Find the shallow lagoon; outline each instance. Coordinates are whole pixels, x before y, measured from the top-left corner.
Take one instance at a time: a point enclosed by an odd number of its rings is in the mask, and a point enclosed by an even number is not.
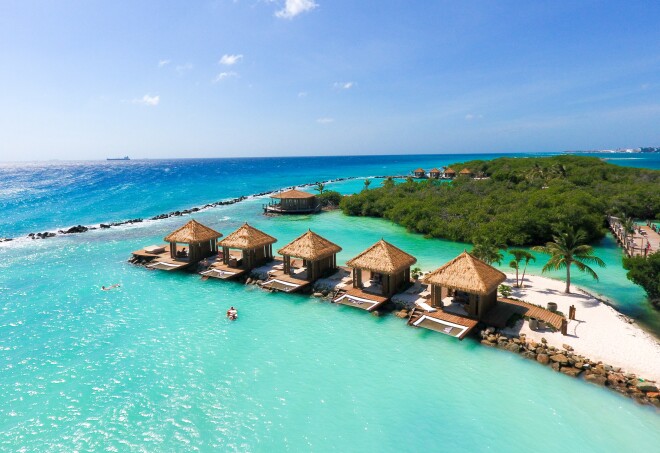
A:
[[[201,281],[197,275],[151,272],[125,262],[131,251],[156,242],[189,218],[183,217],[40,241],[18,241],[0,246],[0,348],[4,351],[0,363],[0,450],[79,451],[212,451],[425,451],[652,451],[660,442],[660,419],[656,412],[610,392],[550,371],[510,353],[484,348],[472,340],[460,341],[431,332],[410,328],[394,317],[375,318],[366,313],[303,296],[274,294],[228,282]],[[383,237],[418,257],[420,267],[429,271],[464,250],[465,244],[423,239],[383,220],[345,217],[337,212],[295,217],[263,217],[259,199],[197,213],[195,218],[227,234],[246,220],[279,238],[278,247],[310,228],[343,246],[340,263]],[[138,181],[109,198],[90,190],[88,205],[66,209],[67,195],[47,193],[39,212],[25,213],[13,222],[13,201],[5,199],[5,227],[15,231],[47,219],[72,223],[84,213],[89,223],[133,217],[132,211],[156,214]],[[609,238],[597,250],[610,266],[601,272],[600,284],[577,276],[576,283],[603,294],[628,313],[644,313],[643,292],[627,281],[619,265],[620,252]],[[299,169],[248,188],[222,185],[196,196],[203,202],[295,183]],[[182,194],[170,187],[159,210],[193,207],[184,196],[200,187],[186,183]],[[240,321],[229,324],[223,315],[229,304],[239,307]],[[361,180],[332,185],[345,193],[361,189]],[[377,174],[376,165],[346,169],[346,173]],[[104,293],[99,286],[121,281],[122,288]],[[204,183],[207,190],[223,180],[211,178]],[[394,171],[410,164],[406,161],[386,169]],[[539,271],[542,260],[531,269]]]

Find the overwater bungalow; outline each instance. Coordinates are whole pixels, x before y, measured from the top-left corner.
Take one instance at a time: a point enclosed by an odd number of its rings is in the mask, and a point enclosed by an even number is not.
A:
[[[472,177],[473,174],[472,171],[467,168],[464,168],[458,173],[462,176]]]
[[[382,239],[375,244],[346,263],[351,268],[353,278],[352,289],[338,293],[334,300],[334,302],[372,311],[382,304],[386,302],[398,291],[402,290],[410,284],[410,267],[417,262],[416,258]]]
[[[265,213],[286,214],[305,214],[318,212],[321,210],[321,206],[316,196],[310,193],[292,189],[279,193],[270,196],[275,201],[263,206]]]
[[[446,167],[443,174],[443,178],[448,179],[452,179],[456,177],[456,172],[450,167]]]
[[[504,328],[511,317],[515,315],[536,319],[557,330],[562,326],[563,316],[559,314],[523,301],[496,297],[499,286],[506,278],[505,274],[468,253],[464,252],[446,264],[425,276],[424,282],[431,287],[429,304],[432,309],[426,310],[414,309],[408,321],[409,325],[422,327],[462,339],[481,321],[486,325]]]
[[[342,251],[341,247],[309,230],[308,231],[280,249],[278,253],[283,256],[282,269],[277,269],[269,274],[269,278],[262,286],[262,288],[286,292],[295,292],[307,287],[320,278],[335,272],[337,268],[336,259],[336,254]]]
[[[193,265],[206,258],[218,253],[217,241],[222,234],[194,220],[190,221],[164,238],[170,245],[150,246],[133,253],[133,257],[139,260],[149,262],[148,268],[170,271],[186,268]]]
[[[439,169],[435,168],[433,168],[429,173],[429,177],[433,179],[438,179],[441,177],[441,173]]]
[[[424,169],[420,168],[419,168],[415,170],[414,171],[413,173],[416,178],[424,178],[426,177],[426,173]]]
[[[277,239],[246,223],[218,243],[219,247],[222,247],[221,259],[212,264],[207,271],[201,273],[205,276],[223,279],[234,279],[267,262],[272,261],[273,257],[272,245]]]
[[[434,330],[462,339],[497,304],[497,293],[499,285],[506,279],[505,274],[468,253],[464,252],[457,257],[425,276],[423,281],[430,286],[431,290],[429,304],[436,311],[420,312],[409,320],[409,324]]]

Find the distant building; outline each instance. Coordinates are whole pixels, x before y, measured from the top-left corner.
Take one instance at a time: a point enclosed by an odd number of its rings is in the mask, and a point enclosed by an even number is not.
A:
[[[443,178],[448,179],[452,179],[456,177],[456,172],[450,167],[446,167],[443,174]]]
[[[437,179],[441,177],[441,172],[437,168],[433,168],[429,173],[429,177],[435,179]]]
[[[417,178],[425,178],[426,176],[425,170],[421,168],[419,168],[413,171],[414,175]]]

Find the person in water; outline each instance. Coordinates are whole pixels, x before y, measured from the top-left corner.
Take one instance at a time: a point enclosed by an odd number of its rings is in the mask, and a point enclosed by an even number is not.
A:
[[[115,288],[120,287],[120,284],[114,284],[108,287],[102,286],[102,290],[107,291]]]
[[[232,306],[227,312],[227,314],[226,314],[229,319],[233,320],[237,319],[237,310]]]

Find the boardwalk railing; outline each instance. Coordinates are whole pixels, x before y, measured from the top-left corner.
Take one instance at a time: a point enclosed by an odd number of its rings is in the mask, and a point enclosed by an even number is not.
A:
[[[645,257],[649,254],[657,251],[660,240],[660,235],[654,230],[650,228],[636,225],[633,232],[627,231],[620,218],[608,215],[608,224],[613,234],[628,256],[641,256]]]

